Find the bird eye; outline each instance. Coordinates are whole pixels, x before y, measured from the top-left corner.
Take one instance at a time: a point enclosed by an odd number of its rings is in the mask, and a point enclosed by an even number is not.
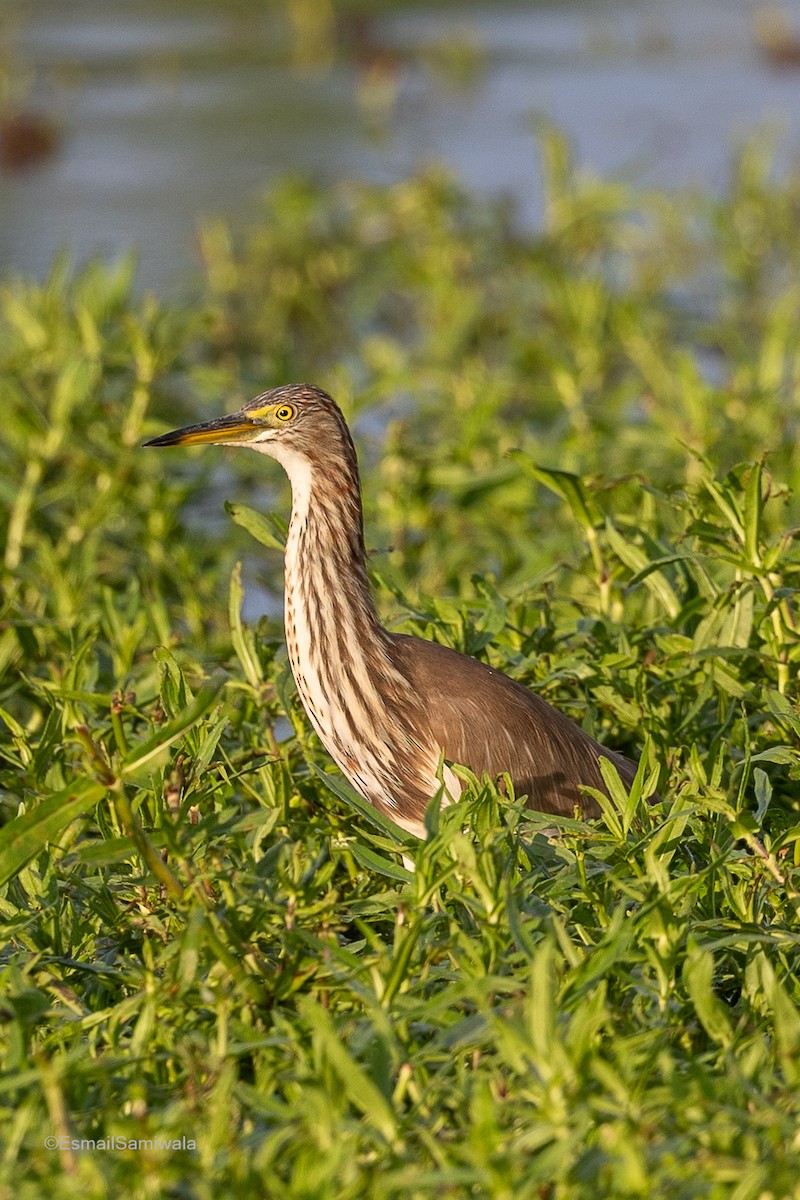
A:
[[[286,422],[292,419],[295,414],[295,410],[293,406],[288,404],[281,404],[275,411],[275,417],[282,422]]]

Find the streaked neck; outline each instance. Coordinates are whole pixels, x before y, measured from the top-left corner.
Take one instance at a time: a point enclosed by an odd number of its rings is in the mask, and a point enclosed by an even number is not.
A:
[[[428,798],[435,792],[439,747],[426,741],[414,715],[418,706],[408,681],[394,663],[391,637],[379,622],[366,571],[360,491],[354,451],[350,456],[346,447],[340,457],[327,450],[324,466],[288,448],[279,457],[292,483],[293,505],[285,556],[285,622],[287,647],[298,692],[311,722],[331,756],[356,789],[372,803],[383,807],[408,830],[420,834],[420,815]],[[398,807],[397,796],[418,796],[415,813]]]
[[[397,696],[407,686],[389,658],[390,637],[379,622],[366,571],[360,496],[356,464],[327,454],[324,468],[291,451],[281,460],[292,482],[293,506],[286,548],[285,621],[288,652],[298,691],[315,729],[338,765],[364,795],[391,803],[391,792],[385,776],[383,736],[391,721],[386,705],[387,688]]]
[[[332,650],[339,646],[345,660],[359,647],[366,651],[373,640],[384,642],[386,635],[379,622],[367,575],[360,491],[357,468],[345,461],[327,461],[324,466],[316,465],[305,455],[289,450],[280,457],[292,485],[292,513],[287,540],[285,566],[287,595],[306,609],[321,638],[334,639],[327,643]]]

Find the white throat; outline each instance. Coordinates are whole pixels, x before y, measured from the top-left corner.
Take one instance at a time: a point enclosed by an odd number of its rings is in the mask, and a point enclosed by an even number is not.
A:
[[[293,528],[296,536],[305,524],[309,510],[313,481],[313,471],[309,458],[298,451],[277,442],[268,442],[263,450],[256,444],[254,448],[278,461],[285,471],[289,479],[292,492],[292,514],[290,526],[290,540]]]

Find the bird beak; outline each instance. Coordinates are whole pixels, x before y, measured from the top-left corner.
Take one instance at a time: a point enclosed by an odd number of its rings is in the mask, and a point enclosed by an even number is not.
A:
[[[257,434],[263,431],[263,426],[251,421],[241,413],[236,413],[179,429],[144,442],[145,447],[182,446],[205,444],[229,444],[252,440]]]

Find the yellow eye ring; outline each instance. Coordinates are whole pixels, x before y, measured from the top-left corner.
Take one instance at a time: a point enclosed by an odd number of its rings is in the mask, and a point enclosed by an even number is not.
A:
[[[282,422],[286,422],[292,419],[295,414],[295,410],[293,406],[288,404],[281,404],[275,411],[275,417]]]

